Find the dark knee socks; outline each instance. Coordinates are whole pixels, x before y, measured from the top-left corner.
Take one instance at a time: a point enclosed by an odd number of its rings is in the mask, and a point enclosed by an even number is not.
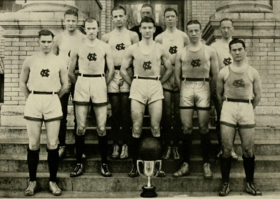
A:
[[[232,159],[231,157],[227,158],[222,158],[224,157],[220,156],[220,166],[221,172],[223,183],[229,183],[229,178],[231,166],[231,159]]]
[[[101,156],[101,159],[102,163],[107,163],[107,159],[108,143],[107,137],[106,135],[104,136],[98,136],[99,144],[99,148]]]
[[[246,176],[246,180],[248,183],[252,183],[253,181],[254,176],[255,162],[255,156],[254,156],[250,158],[246,158],[243,154],[242,159],[243,157],[243,165],[245,172]]]
[[[80,136],[76,135],[75,137],[76,141],[75,139],[76,149],[76,159],[77,163],[82,163],[82,157],[85,140],[84,139],[84,135]]]
[[[52,149],[54,150],[47,149],[48,155],[48,160],[47,158],[49,169],[50,177],[50,181],[55,182],[56,182],[57,173],[58,167],[59,156],[58,152],[58,148],[56,149]]]
[[[191,148],[193,136],[192,134],[185,134],[183,135],[182,144],[182,150],[183,162],[191,163],[190,162],[190,158]]]
[[[33,151],[28,148],[27,151],[28,151],[27,156],[27,160],[29,172],[30,181],[36,181],[37,166],[38,166],[39,159],[39,155],[40,149]]]
[[[211,146],[210,135],[211,134],[207,133],[205,134],[201,134],[201,151],[202,153],[203,163],[209,163],[210,155]]]
[[[130,148],[133,164],[135,166],[136,166],[138,157],[138,150],[140,142],[140,138],[136,138],[132,137],[131,142],[131,148],[130,146],[131,150]]]

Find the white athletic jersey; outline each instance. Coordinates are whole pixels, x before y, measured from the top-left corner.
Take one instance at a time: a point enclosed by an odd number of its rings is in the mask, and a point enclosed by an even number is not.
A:
[[[52,57],[50,57],[46,60],[47,59],[43,59],[37,54],[36,54],[31,57],[29,61],[30,65],[29,64],[30,70],[29,77],[28,81],[27,86],[30,91],[38,91],[53,92],[57,92],[59,91],[61,87],[60,74],[61,67],[65,67],[62,65],[64,65],[61,59],[53,54],[49,55]]]
[[[110,46],[112,50],[113,60],[114,66],[120,66],[125,55],[126,49],[132,44],[130,36],[130,31],[127,30],[122,33],[118,35],[114,34],[116,32],[111,32],[110,35],[110,39],[109,37],[108,43]]]
[[[230,65],[233,61],[233,59],[230,53],[229,52],[229,48],[228,44],[223,43],[221,40],[218,40],[214,43],[210,45],[216,50],[218,58],[219,66],[219,70],[220,70],[226,66]]]
[[[169,59],[170,59],[172,65],[176,64],[175,63],[175,58],[178,51],[184,47],[184,35],[185,33],[179,30],[177,30],[177,31],[173,33],[171,37],[165,32],[162,33],[162,44],[167,48],[168,48],[169,55]]]

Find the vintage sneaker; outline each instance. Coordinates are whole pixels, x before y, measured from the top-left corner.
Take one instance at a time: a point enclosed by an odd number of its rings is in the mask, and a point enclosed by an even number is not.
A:
[[[58,154],[59,152],[59,158],[61,159],[65,158],[66,154],[66,151],[65,146],[60,146],[59,149]]]
[[[208,163],[204,163],[203,167],[204,175],[205,178],[212,178],[213,176],[213,175],[210,168],[212,166]]]
[[[259,196],[263,195],[262,194],[262,192],[256,189],[254,185],[252,184],[254,183],[247,183],[246,188],[246,192],[252,195]]]
[[[132,169],[128,175],[130,177],[138,177],[139,175],[137,168],[134,164],[132,168]]]
[[[230,192],[229,183],[223,183],[221,189],[219,193],[219,196],[227,196]]]
[[[184,162],[179,170],[173,174],[174,177],[178,177],[185,176],[190,174],[189,166],[188,163]]]
[[[101,173],[104,177],[108,177],[112,176],[111,172],[109,171],[108,166],[106,163],[102,163],[101,166]]]
[[[168,146],[164,154],[163,155],[162,159],[165,159],[166,160],[170,158],[171,151],[171,147],[169,146]]]
[[[29,184],[28,188],[25,190],[25,196],[33,196],[35,194],[36,186],[37,185],[36,181],[30,181]]]
[[[238,160],[238,157],[233,148],[231,152],[231,156],[234,160]]]
[[[82,175],[83,171],[83,164],[77,164],[73,172],[70,173],[70,177],[76,177]]]
[[[126,144],[125,143],[122,147],[122,151],[120,157],[120,159],[127,159],[129,156],[128,149],[128,145]]]
[[[180,155],[178,151],[178,147],[173,147],[173,156],[174,160],[179,160],[180,159]]]
[[[57,186],[56,182],[54,182],[50,181],[49,184],[49,188],[51,193],[55,196],[60,196],[61,194],[61,189]]]
[[[114,144],[113,147],[113,152],[111,156],[112,159],[116,159],[119,158],[119,154],[120,156],[119,151],[119,146],[116,144]]]

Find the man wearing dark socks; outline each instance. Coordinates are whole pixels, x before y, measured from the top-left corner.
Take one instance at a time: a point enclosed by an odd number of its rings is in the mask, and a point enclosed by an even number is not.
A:
[[[132,132],[132,136],[131,153],[133,161],[133,166],[131,171],[129,174],[130,177],[135,177],[139,175],[136,166],[136,161],[138,157],[138,148],[142,131],[143,115],[147,105],[150,116],[152,136],[159,139],[160,135],[160,124],[162,113],[162,105],[163,93],[162,84],[168,79],[172,72],[172,67],[167,50],[161,44],[157,43],[153,40],[153,35],[155,31],[155,23],[153,19],[149,17],[142,18],[140,25],[140,31],[142,35],[142,40],[138,43],[129,46],[124,57],[121,68],[121,74],[125,81],[131,86],[129,99],[131,99],[131,113],[133,125]],[[133,60],[134,72],[134,78],[132,82],[127,70]],[[163,62],[166,69],[166,71],[160,79],[160,73],[161,61]],[[164,172],[160,172],[159,175],[164,177]]]
[[[238,39],[234,39],[229,44],[230,52],[233,58],[233,63],[222,69],[219,74],[217,80],[217,96],[221,113],[220,125],[221,131],[222,148],[223,150],[220,159],[221,172],[223,181],[221,189],[219,193],[220,196],[224,196],[228,195],[230,191],[229,184],[229,179],[231,164],[231,153],[237,126],[240,135],[243,152],[243,165],[245,172],[247,185],[246,186],[246,192],[253,195],[261,195],[260,191],[256,189],[253,183],[254,176],[255,158],[253,150],[254,146],[254,129],[255,125],[254,116],[254,109],[260,101],[261,97],[261,86],[260,77],[258,71],[246,63],[246,47],[244,41]]]
[[[42,123],[45,122],[47,137],[47,150],[48,154],[47,159],[50,175],[49,188],[53,195],[57,196],[61,195],[61,190],[56,183],[59,157],[58,148],[58,137],[61,118],[62,120],[62,109],[60,99],[65,93],[67,90],[68,84],[66,67],[63,61],[58,57],[51,53],[51,48],[52,50],[54,34],[48,30],[41,30],[39,33],[39,43],[40,51],[24,61],[20,78],[20,87],[22,91],[27,99],[24,114],[24,118],[26,119],[27,131],[29,139],[29,146],[27,150],[27,160],[30,180],[28,188],[24,191],[26,196],[30,196],[34,195],[36,188],[36,176],[39,159],[40,145],[40,136]]]
[[[194,110],[197,110],[199,129],[201,137],[201,147],[203,162],[203,172],[205,178],[212,178],[213,176],[210,167],[209,154],[211,147],[208,124],[209,124],[210,106],[210,94],[214,92],[216,83],[216,79],[218,72],[218,61],[215,50],[211,47],[207,46],[201,42],[201,25],[197,20],[193,20],[187,23],[187,34],[190,41],[188,45],[180,50],[177,54],[175,62],[175,77],[178,88],[180,88],[180,102],[179,106],[181,119],[183,127],[183,142],[182,149],[183,163],[180,169],[174,173],[174,177],[179,177],[190,173],[189,168],[190,154],[192,142],[192,132],[193,128],[192,123]],[[212,78],[210,82],[210,74]]]
[[[86,38],[84,42],[71,52],[70,61],[69,77],[70,77],[72,83],[75,84],[74,101],[76,113],[77,126],[76,139],[76,157],[77,163],[74,171],[70,173],[70,177],[77,177],[83,173],[82,154],[85,140],[84,137],[86,130],[86,124],[88,109],[91,100],[96,118],[97,130],[99,145],[101,156],[101,174],[106,177],[111,176],[107,163],[107,156],[108,144],[106,132],[107,110],[107,84],[112,80],[114,72],[112,54],[110,46],[104,42],[99,40],[97,37],[99,30],[99,24],[97,20],[93,18],[88,18],[85,23]],[[75,77],[74,71],[78,61],[79,63],[79,71],[78,78]],[[105,60],[107,64],[107,74],[104,76]]]

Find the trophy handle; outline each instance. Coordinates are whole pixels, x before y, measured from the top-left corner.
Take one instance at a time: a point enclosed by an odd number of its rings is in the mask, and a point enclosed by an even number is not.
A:
[[[144,161],[142,160],[137,160],[137,170],[140,175],[144,177],[147,177],[141,173],[139,167],[139,163],[142,163],[144,166]]]
[[[158,162],[159,164],[159,168],[155,168],[158,169],[158,171],[161,171],[162,165],[162,160],[156,160],[155,162],[155,166]],[[156,172],[156,175],[153,177],[157,177],[159,172]]]

